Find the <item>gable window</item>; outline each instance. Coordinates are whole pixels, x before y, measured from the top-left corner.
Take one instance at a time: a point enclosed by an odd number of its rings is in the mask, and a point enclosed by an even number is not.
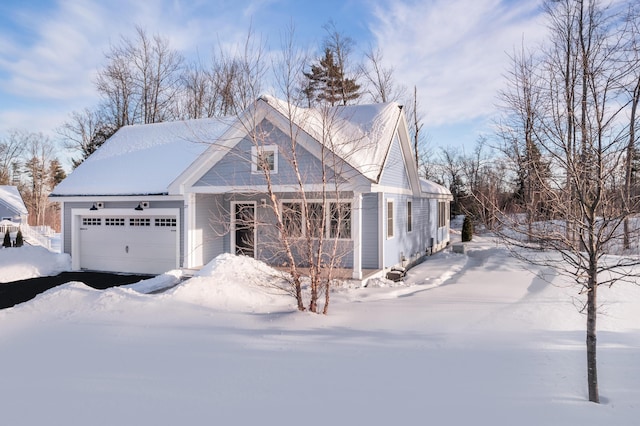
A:
[[[407,232],[412,232],[412,201],[407,201]]]
[[[298,237],[302,236],[302,204],[298,202],[282,202],[282,223],[287,236],[292,237]]]
[[[388,239],[393,238],[394,234],[394,205],[393,200],[387,200],[387,237]]]
[[[252,147],[252,173],[261,173],[265,172],[276,173],[278,172],[278,151],[277,146],[272,145],[268,146]]]
[[[330,234],[330,238],[347,239],[351,238],[351,203],[334,203],[330,203],[330,225],[329,230]]]

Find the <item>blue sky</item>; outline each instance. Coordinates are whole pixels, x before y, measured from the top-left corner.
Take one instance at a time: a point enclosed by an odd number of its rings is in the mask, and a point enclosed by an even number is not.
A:
[[[326,33],[322,27],[331,19],[341,32],[355,40],[356,56],[371,45],[381,47],[387,65],[393,67],[396,80],[410,88],[417,86],[421,110],[431,145],[470,147],[479,135],[490,131],[497,91],[505,84],[502,76],[508,64],[507,54],[520,47],[523,38],[528,45],[534,45],[544,37],[544,21],[539,12],[540,0],[230,0],[33,0],[5,0],[0,3],[0,138],[13,128],[42,132],[56,139],[55,129],[67,119],[72,111],[96,105],[99,99],[93,85],[96,71],[104,64],[104,52],[123,35],[132,36],[136,25],[169,39],[172,46],[189,58],[198,55],[205,58],[219,42],[232,43],[244,38],[250,25],[264,38],[270,50],[279,48],[281,35],[292,21],[295,25],[297,44],[302,48],[318,49]]]

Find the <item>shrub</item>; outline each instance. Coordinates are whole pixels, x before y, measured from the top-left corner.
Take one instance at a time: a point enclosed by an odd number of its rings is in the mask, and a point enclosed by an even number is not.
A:
[[[10,234],[8,229],[7,229],[4,236],[3,247],[12,247]]]
[[[471,218],[467,215],[466,215],[463,222],[462,231],[462,242],[467,242],[472,240],[473,230],[473,224]]]
[[[18,247],[22,247],[24,243],[23,236],[21,230],[22,229],[19,229],[16,235],[15,246]]]

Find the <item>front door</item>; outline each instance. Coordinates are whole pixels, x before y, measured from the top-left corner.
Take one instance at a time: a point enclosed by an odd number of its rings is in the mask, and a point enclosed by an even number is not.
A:
[[[255,205],[252,203],[236,203],[234,209],[234,218],[235,254],[254,257],[255,249]]]

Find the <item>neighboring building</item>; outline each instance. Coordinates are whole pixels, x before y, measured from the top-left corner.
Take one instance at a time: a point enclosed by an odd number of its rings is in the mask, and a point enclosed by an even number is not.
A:
[[[394,103],[337,107],[327,110],[291,108],[285,102],[269,97],[262,97],[239,117],[214,118],[123,127],[53,190],[52,199],[62,204],[62,251],[71,254],[73,269],[83,269],[154,274],[177,268],[199,268],[221,253],[246,254],[273,264],[281,264],[273,243],[279,239],[274,230],[275,219],[266,190],[268,183],[257,163],[269,165],[272,189],[278,194],[278,209],[289,226],[299,226],[302,194],[292,162],[292,134],[297,145],[296,158],[307,202],[324,215],[328,224],[327,237],[339,237],[339,248],[343,253],[340,266],[353,270],[353,278],[362,278],[364,270],[378,270],[413,261],[446,246],[449,241],[449,210],[450,192],[441,186],[419,179],[410,146],[407,126],[402,107]],[[322,170],[328,170],[330,192],[325,205],[321,205]]]
[[[15,224],[27,224],[28,212],[21,196],[16,186],[4,186],[0,185],[0,221],[9,221]]]

